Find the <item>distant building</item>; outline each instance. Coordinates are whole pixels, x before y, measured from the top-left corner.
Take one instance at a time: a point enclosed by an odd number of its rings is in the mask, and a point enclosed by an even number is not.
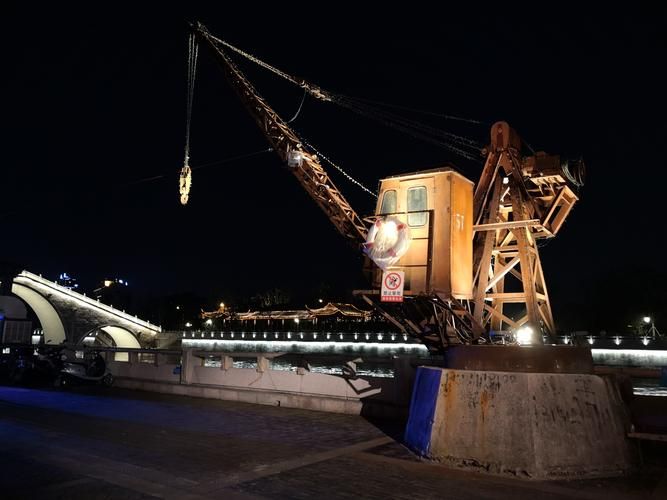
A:
[[[61,273],[56,281],[56,283],[62,286],[71,290],[76,290],[79,286],[76,279],[68,275],[66,272]]]
[[[12,343],[29,344],[31,341],[33,321],[28,316],[28,310],[23,302],[17,297],[11,295],[12,282],[22,269],[18,263],[0,262],[0,343]]]
[[[22,344],[27,344],[31,343],[32,331],[32,321],[28,319],[26,306],[19,298],[11,296],[0,295],[0,342],[3,344],[13,343]]]

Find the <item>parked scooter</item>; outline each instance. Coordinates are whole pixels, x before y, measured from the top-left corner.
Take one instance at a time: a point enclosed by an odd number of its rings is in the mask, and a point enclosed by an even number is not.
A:
[[[4,378],[11,384],[18,385],[32,382],[34,373],[34,350],[32,346],[17,346],[10,348],[10,353],[3,357],[2,364],[2,370]]]
[[[75,384],[100,384],[109,388],[113,383],[115,377],[107,370],[104,358],[98,352],[86,352],[83,358],[77,358],[74,352],[69,349],[62,349],[60,358],[62,365],[59,375],[54,379],[54,387],[63,387]]]

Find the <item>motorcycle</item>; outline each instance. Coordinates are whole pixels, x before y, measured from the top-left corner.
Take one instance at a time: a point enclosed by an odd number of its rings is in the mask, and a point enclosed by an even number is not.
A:
[[[78,358],[65,348],[60,355],[61,366],[60,371],[53,383],[54,387],[58,388],[79,383],[80,384],[100,384],[106,387],[112,386],[114,381],[113,375],[107,370],[105,360],[99,353],[93,352],[89,352],[85,353],[83,358]]]

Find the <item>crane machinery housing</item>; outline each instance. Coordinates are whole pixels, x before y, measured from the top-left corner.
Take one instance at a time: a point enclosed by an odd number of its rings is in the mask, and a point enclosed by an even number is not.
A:
[[[578,199],[575,190],[583,184],[585,170],[582,160],[569,161],[541,152],[523,156],[521,138],[506,122],[497,122],[491,127],[489,144],[482,152],[486,160],[477,185],[449,166],[383,178],[380,182],[375,215],[364,218],[358,215],[335,185],[320,161],[320,157],[266,102],[230,57],[230,51],[239,54],[299,86],[316,99],[346,105],[340,97],[308,82],[293,77],[214,36],[200,23],[192,24],[191,57],[199,41],[211,48],[229,83],[272,147],[313,200],[324,212],[341,235],[360,248],[369,248],[369,226],[392,220],[410,234],[405,246],[391,261],[389,266],[380,266],[367,257],[364,267],[373,287],[355,292],[401,331],[419,339],[433,353],[443,352],[449,345],[491,342],[493,332],[517,331],[533,332],[532,341],[541,344],[543,336],[552,336],[556,330],[539,253],[539,241],[555,237]],[[404,275],[404,302],[390,303],[381,301],[379,287],[386,271],[402,271]],[[186,202],[191,179],[186,141],[186,159],[181,178],[182,201]]]

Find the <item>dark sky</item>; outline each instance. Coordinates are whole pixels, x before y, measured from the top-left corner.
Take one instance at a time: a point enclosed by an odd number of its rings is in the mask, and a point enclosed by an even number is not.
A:
[[[212,33],[286,71],[342,94],[478,120],[484,125],[423,117],[429,124],[486,143],[491,122],[506,119],[533,148],[567,156],[583,155],[589,172],[580,200],[560,234],[543,249],[542,257],[557,321],[565,327],[620,328],[643,314],[666,315],[664,255],[665,111],[665,62],[667,58],[667,15],[664,7],[606,7],[602,10],[565,8],[525,10],[404,7],[391,11],[363,11],[344,4],[267,11],[254,4],[243,10],[221,6],[217,9],[121,7],[118,3],[92,3],[77,9],[10,8],[3,17],[2,138],[4,163],[0,199],[0,261],[11,261],[51,278],[66,270],[88,287],[107,276],[127,279],[139,294],[152,295],[190,291],[212,299],[247,295],[273,287],[312,290],[324,283],[341,292],[360,285],[360,256],[347,245],[274,154],[267,153],[195,170],[190,205],[181,207],[177,190],[184,145],[188,20],[201,20]],[[476,182],[482,166],[358,116],[336,106],[307,99],[294,125],[302,135],[372,189],[383,176],[451,163]],[[201,48],[192,121],[191,165],[195,167],[267,149],[267,144],[224,79],[210,52]],[[301,91],[256,66],[239,61],[251,81],[283,117],[290,118],[299,106]],[[373,212],[373,199],[331,171],[333,179],[362,216]]]

